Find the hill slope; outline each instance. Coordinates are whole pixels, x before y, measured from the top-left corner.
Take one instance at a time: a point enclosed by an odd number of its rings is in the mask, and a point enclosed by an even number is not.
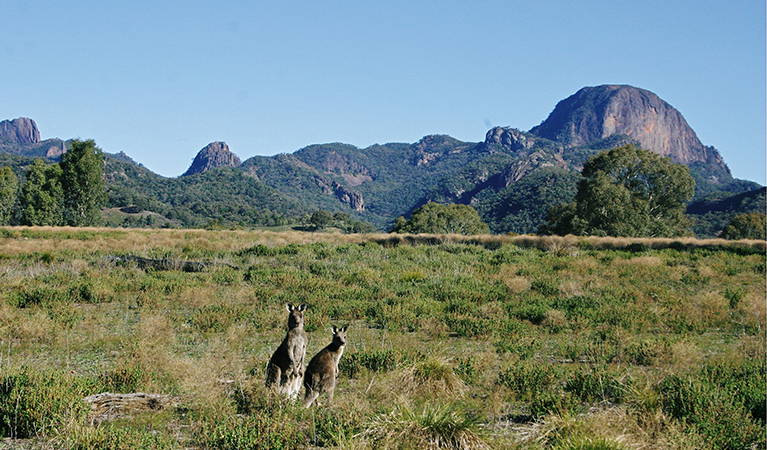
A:
[[[161,214],[185,226],[201,226],[215,220],[250,226],[292,222],[318,209],[345,213],[355,220],[373,223],[378,229],[388,229],[399,215],[406,216],[428,201],[474,205],[494,232],[535,233],[549,207],[572,200],[585,160],[602,150],[633,143],[689,166],[696,181],[696,199],[719,199],[759,188],[758,184],[734,178],[716,149],[703,145],[680,112],[651,92],[629,86],[608,85],[584,88],[558,103],[548,118],[528,132],[509,127],[497,127],[489,130],[482,142],[463,142],[446,135],[429,135],[414,143],[390,143],[363,148],[339,143],[310,145],[290,154],[252,157],[241,163],[224,142],[213,142],[200,151],[187,172],[177,179],[158,176],[124,155],[107,155],[106,173],[111,207],[132,206]],[[59,139],[40,141],[34,120],[21,118],[1,123],[0,152],[19,156],[9,161],[19,174],[34,156],[56,161],[67,145]],[[701,214],[690,211],[702,217],[695,231],[706,235],[715,234],[729,212],[715,208]]]

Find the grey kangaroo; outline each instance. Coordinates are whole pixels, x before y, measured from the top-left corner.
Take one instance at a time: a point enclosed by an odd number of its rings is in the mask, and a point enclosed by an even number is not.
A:
[[[307,337],[304,327],[304,311],[308,308],[305,303],[295,307],[290,303],[286,303],[286,307],[289,313],[288,320],[288,332],[280,345],[273,354],[267,366],[266,375],[266,387],[275,389],[278,393],[286,395],[291,398],[296,398],[300,390],[304,372],[304,361],[307,342]]]
[[[332,342],[323,349],[312,358],[307,367],[303,383],[306,390],[304,402],[304,407],[308,408],[312,405],[321,393],[327,392],[328,396],[328,404],[331,405],[333,401],[334,391],[338,374],[338,364],[344,350],[346,343],[346,333],[348,325],[340,329],[332,326],[333,337]]]

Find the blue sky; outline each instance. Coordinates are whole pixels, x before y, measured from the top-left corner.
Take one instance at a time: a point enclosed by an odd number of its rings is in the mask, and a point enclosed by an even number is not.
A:
[[[37,1],[7,0],[0,14],[0,120],[28,116],[37,122],[42,138],[92,138],[109,154],[122,151],[162,176],[177,176],[185,171],[198,151],[210,142],[222,140],[243,160],[255,155],[290,153],[313,143],[342,142],[364,147],[375,143],[414,142],[428,134],[447,134],[465,141],[480,142],[491,126],[510,126],[527,131],[545,119],[557,103],[586,85],[627,84],[653,91],[682,113],[704,144],[716,146],[735,176],[767,184],[765,130],[766,68],[765,1],[497,1],[253,1]]]

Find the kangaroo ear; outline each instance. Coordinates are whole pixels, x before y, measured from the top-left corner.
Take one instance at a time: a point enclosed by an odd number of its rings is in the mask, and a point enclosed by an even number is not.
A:
[[[286,306],[286,308],[288,312],[292,312],[294,309],[294,305],[293,307],[292,303],[287,303]]]
[[[342,332],[346,332],[349,326],[348,324],[344,326],[341,330]]]
[[[334,335],[337,334],[338,330],[336,326],[334,324],[331,328],[332,331]]]
[[[299,305],[298,310],[303,312],[304,311],[306,310],[308,306],[307,305],[306,303],[301,303],[303,304]]]

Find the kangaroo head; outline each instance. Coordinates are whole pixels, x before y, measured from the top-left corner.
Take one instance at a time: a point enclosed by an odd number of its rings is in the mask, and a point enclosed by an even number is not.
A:
[[[339,329],[335,326],[332,326],[333,338],[333,343],[342,346],[346,345],[346,332],[348,328],[348,325],[343,326],[345,327]]]
[[[291,330],[298,327],[303,327],[304,321],[304,312],[307,308],[307,304],[303,303],[297,307],[293,306],[291,303],[287,303],[286,308],[289,313],[288,322],[288,326]]]

